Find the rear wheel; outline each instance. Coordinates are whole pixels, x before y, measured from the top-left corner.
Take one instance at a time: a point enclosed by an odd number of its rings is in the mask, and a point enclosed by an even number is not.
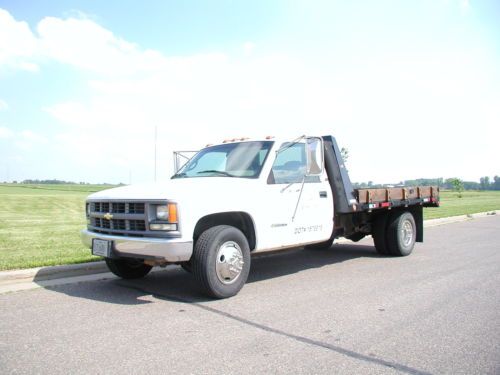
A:
[[[151,271],[152,267],[143,263],[141,260],[135,259],[129,259],[121,258],[117,259],[111,258],[105,258],[105,261],[110,271],[114,274],[124,279],[134,279],[141,278],[145,276]]]
[[[372,230],[372,235],[374,242],[375,247],[377,252],[382,255],[389,255],[389,251],[387,247],[386,240],[386,231],[388,218],[388,214],[382,214],[375,219]]]
[[[225,225],[220,225],[208,229],[202,233],[196,242],[193,255],[191,261],[193,274],[207,294],[212,297],[219,298],[226,298],[236,295],[244,285],[248,277],[251,262],[248,242],[244,234],[238,229],[234,227]]]
[[[388,224],[387,229],[386,242],[387,248],[390,254],[396,256],[406,256],[410,254],[415,246],[417,231],[414,216],[409,212],[399,212],[392,216]]]

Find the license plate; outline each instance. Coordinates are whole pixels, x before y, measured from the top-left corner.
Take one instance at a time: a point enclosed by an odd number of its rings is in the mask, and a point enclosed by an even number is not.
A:
[[[104,240],[98,239],[93,239],[92,248],[92,254],[97,256],[108,257],[110,256],[111,248],[111,241]]]

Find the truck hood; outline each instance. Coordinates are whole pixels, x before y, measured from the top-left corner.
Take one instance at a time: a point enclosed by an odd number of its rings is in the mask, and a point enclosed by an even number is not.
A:
[[[119,187],[105,190],[91,194],[87,199],[108,200],[161,200],[165,199],[178,200],[188,199],[192,200],[198,198],[203,199],[234,195],[237,191],[240,195],[243,191],[252,191],[257,184],[258,179],[217,177],[203,177],[199,178],[180,178],[158,183],[139,184]]]

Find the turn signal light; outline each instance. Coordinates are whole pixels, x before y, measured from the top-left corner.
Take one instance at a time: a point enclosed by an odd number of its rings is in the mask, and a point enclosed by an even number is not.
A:
[[[177,204],[173,203],[169,203],[168,206],[168,213],[169,213],[168,217],[168,221],[171,223],[177,223],[178,221]]]

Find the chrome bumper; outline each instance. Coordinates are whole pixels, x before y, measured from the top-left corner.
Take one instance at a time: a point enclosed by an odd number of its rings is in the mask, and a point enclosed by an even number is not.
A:
[[[87,230],[81,230],[81,238],[84,245],[92,249],[92,241],[94,238],[111,241],[113,242],[113,251],[117,256],[132,257],[150,259],[164,260],[168,262],[177,262],[188,261],[192,255],[193,245],[193,241],[184,241],[179,239],[161,238],[153,238],[116,236],[91,232]]]

